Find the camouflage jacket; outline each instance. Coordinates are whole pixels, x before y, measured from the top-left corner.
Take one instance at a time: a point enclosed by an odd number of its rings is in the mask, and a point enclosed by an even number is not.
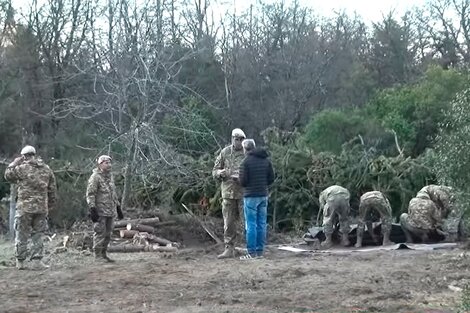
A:
[[[238,176],[239,172],[240,166],[245,156],[243,150],[234,150],[231,144],[230,145],[221,150],[220,154],[217,156],[212,172],[213,177],[217,179],[221,180],[222,198],[227,199],[241,199],[243,196],[243,189],[238,180],[230,178],[230,176]],[[225,168],[227,177],[222,179],[216,172]]]
[[[327,188],[321,192],[319,198],[320,206],[326,205],[325,204],[329,201],[331,201],[335,199],[342,198],[347,201],[349,202],[350,196],[350,195],[349,191],[345,188],[337,185],[334,185]]]
[[[17,211],[20,213],[47,213],[54,208],[56,201],[56,182],[54,174],[50,167],[44,163],[40,158],[33,158],[24,161],[18,165],[6,167],[5,176],[6,180],[13,184],[17,184]]]
[[[446,215],[452,210],[452,190],[450,187],[437,185],[429,185],[424,187],[418,192],[416,198],[429,199],[435,203],[438,208],[442,210],[443,214]]]
[[[383,192],[377,191],[371,191],[363,194],[360,198],[361,203],[363,201],[365,201],[371,199],[379,199],[383,200],[387,198],[381,193]]]
[[[416,228],[427,230],[432,230],[441,227],[442,223],[442,213],[440,209],[436,206],[434,202],[429,199],[417,198],[412,198],[409,204],[408,211],[408,221],[410,225]]]
[[[113,177],[111,173],[106,174],[97,168],[94,168],[93,172],[88,181],[87,189],[86,194],[86,200],[89,207],[96,207],[100,216],[114,217],[116,212],[116,207],[119,203],[117,196]]]

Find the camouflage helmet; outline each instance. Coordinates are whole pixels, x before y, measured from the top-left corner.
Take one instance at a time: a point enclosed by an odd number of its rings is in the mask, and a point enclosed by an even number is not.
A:
[[[246,138],[245,133],[240,128],[236,128],[232,130],[232,137],[239,137]]]
[[[21,153],[21,155],[33,154],[34,156],[36,153],[36,151],[34,147],[29,145],[26,145],[26,146],[22,148]]]
[[[100,164],[106,161],[110,161],[113,159],[110,156],[106,155],[102,155],[97,159],[97,163]]]

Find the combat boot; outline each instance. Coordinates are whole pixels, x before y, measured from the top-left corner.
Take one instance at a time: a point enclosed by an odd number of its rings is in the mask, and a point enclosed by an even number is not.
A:
[[[16,267],[18,270],[22,270],[26,269],[24,262],[24,260],[18,260],[17,258],[16,263]]]
[[[362,241],[363,239],[361,235],[359,235],[358,234],[357,239],[355,246],[357,248],[361,248],[362,246]]]
[[[223,253],[217,256],[218,259],[222,259],[233,258],[235,254],[234,253],[234,248],[232,247],[226,247]]]
[[[95,249],[94,254],[94,256],[95,262],[100,263],[104,263],[108,261],[103,257],[103,250],[101,249]]]
[[[388,231],[384,232],[383,236],[383,240],[382,245],[385,246],[394,244],[390,239],[390,233],[391,232]]]
[[[349,242],[348,234],[342,234],[341,243],[342,246],[346,247],[350,245],[350,240]]]
[[[331,235],[326,235],[326,240],[321,243],[321,247],[324,249],[328,249],[332,247],[333,243],[332,242],[332,235],[330,234]]]
[[[43,263],[41,259],[33,259],[32,262],[32,269],[35,270],[44,270],[49,268],[49,266],[44,263]]]
[[[448,242],[449,243],[458,241],[458,234],[454,233],[447,233],[445,237],[444,242]]]
[[[106,250],[103,250],[102,257],[106,262],[111,263],[115,263],[115,260],[112,259],[108,257]]]

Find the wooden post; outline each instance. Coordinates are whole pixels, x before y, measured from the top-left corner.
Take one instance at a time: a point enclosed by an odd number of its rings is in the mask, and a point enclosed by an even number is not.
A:
[[[16,203],[17,189],[15,184],[11,184],[10,189],[10,197],[9,218],[9,232],[11,240],[15,240],[15,232],[14,225],[16,210]]]

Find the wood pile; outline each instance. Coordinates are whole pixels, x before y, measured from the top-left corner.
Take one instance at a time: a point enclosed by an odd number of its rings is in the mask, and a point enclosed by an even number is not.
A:
[[[113,252],[129,253],[138,252],[175,252],[182,246],[177,242],[172,241],[155,235],[156,230],[160,227],[176,224],[174,221],[161,222],[157,216],[153,218],[149,218],[126,220],[116,221],[114,227],[114,233],[118,239],[113,238],[113,244],[109,246],[108,251]]]

